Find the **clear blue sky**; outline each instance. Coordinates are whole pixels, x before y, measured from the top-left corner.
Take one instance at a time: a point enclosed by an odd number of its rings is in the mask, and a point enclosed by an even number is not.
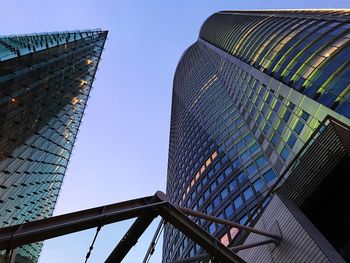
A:
[[[349,0],[338,1],[326,0],[261,1],[195,0],[94,0],[57,0],[43,1],[35,0],[27,1],[12,0],[1,2],[0,34],[11,34],[96,28],[109,29],[109,36],[85,116],[80,131],[56,208],[55,215],[153,194],[157,190],[165,190],[172,85],[173,75],[178,61],[183,51],[197,39],[200,26],[209,15],[219,10],[250,9],[294,8],[350,8]],[[83,262],[95,230],[90,230],[46,241],[39,263]],[[103,227],[100,234],[89,262],[103,262],[132,222],[125,222]],[[156,223],[143,237],[124,261],[132,263],[141,261],[155,229]],[[151,262],[161,262],[161,246],[158,246]]]

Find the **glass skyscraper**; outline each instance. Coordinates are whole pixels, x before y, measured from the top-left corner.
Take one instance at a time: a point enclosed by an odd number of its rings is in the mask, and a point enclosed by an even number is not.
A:
[[[62,32],[7,36],[0,36],[0,175],[0,226],[4,227],[49,217],[52,215],[78,131],[107,35],[108,31],[94,30]],[[17,250],[18,262],[36,262],[41,249],[41,242],[25,246]]]
[[[177,67],[174,79],[172,104],[167,183],[167,195],[172,203],[222,218],[245,224],[254,209],[321,122],[329,115],[346,124],[350,125],[350,10],[267,10],[265,11],[225,11],[217,13],[208,18],[202,26],[198,40],[185,51]],[[163,261],[170,262],[176,259],[190,257],[202,252],[201,248],[170,225],[166,225],[164,234]],[[223,225],[193,218],[199,224],[226,245],[233,243],[238,230]]]

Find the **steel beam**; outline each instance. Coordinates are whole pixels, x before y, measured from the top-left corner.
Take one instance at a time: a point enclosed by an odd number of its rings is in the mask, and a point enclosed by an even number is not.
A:
[[[231,251],[236,252],[247,249],[260,246],[269,244],[274,243],[276,246],[276,240],[274,239],[267,239],[265,240],[248,244],[238,245],[230,248]]]
[[[148,212],[138,217],[114,249],[104,263],[114,263],[121,262],[130,250],[138,241],[138,240],[144,232],[158,215],[151,208]],[[158,202],[158,198],[155,196],[147,203],[150,205]]]
[[[0,229],[0,250],[12,249],[23,245],[40,241],[84,230],[95,227],[133,218],[149,212],[154,208],[163,206],[166,202],[155,203],[148,205],[153,196],[137,199],[80,211],[63,215],[35,221],[18,225],[8,227]]]
[[[184,213],[184,214],[189,215],[196,217],[202,218],[207,220],[216,222],[222,224],[237,228],[238,229],[243,230],[249,233],[253,233],[271,238],[275,239],[277,241],[281,240],[281,236],[274,234],[269,233],[261,230],[256,229],[252,227],[245,226],[234,222],[209,215],[196,211],[194,211],[190,209],[182,207],[177,207],[178,209]]]
[[[266,240],[249,244],[234,246],[235,247],[230,247],[229,249],[234,252],[237,252],[241,250],[247,249],[264,245],[274,243],[277,241],[274,239],[268,239]],[[204,253],[192,257],[178,260],[171,262],[174,263],[185,263],[196,262],[201,260],[210,259],[210,254]]]
[[[40,241],[76,232],[83,230],[108,224],[136,217],[140,217],[134,224],[130,231],[137,231],[128,234],[124,245],[123,253],[127,252],[132,247],[133,241],[132,233],[141,235],[149,221],[157,215],[162,216],[165,221],[171,224],[186,235],[205,250],[217,261],[224,263],[242,263],[246,262],[236,255],[215,238],[208,233],[198,225],[192,221],[182,212],[167,201],[165,194],[161,192],[157,192],[154,196],[147,197],[114,204],[80,211],[50,218],[44,219],[0,229],[0,250],[9,250],[23,245]],[[142,220],[149,217],[148,222],[141,222]]]
[[[183,233],[193,241],[207,251],[214,258],[214,262],[229,263],[244,263],[245,261],[239,257],[206,231],[197,224],[191,220],[182,212],[177,208],[171,204],[167,202],[164,206],[157,208],[160,216],[162,216],[165,221],[171,224]],[[164,193],[158,191],[157,193],[160,199],[159,201],[165,201],[166,197]]]

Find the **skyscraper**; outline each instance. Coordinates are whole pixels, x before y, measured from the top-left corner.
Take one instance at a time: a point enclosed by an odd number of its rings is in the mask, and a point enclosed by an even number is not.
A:
[[[8,36],[0,36],[0,175],[0,226],[4,227],[49,217],[52,215],[78,131],[108,32],[99,30],[94,30],[63,32]],[[25,246],[17,251],[19,262],[36,262],[41,249],[41,243]]]
[[[346,124],[350,125],[350,10],[267,10],[265,11],[225,11],[217,13],[208,18],[202,26],[198,41],[185,51],[177,67],[174,79],[167,181],[167,195],[172,203],[219,217],[245,224],[256,207],[322,121],[328,115]],[[179,258],[191,257],[201,252],[201,248],[175,229],[167,224],[164,234],[163,261],[170,262]],[[226,245],[234,241],[238,231],[216,223],[195,219],[197,223],[201,225]]]

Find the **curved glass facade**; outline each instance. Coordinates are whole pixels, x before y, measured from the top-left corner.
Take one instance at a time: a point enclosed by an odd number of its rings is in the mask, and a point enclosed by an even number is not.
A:
[[[204,24],[200,33],[200,37],[239,59],[277,79],[313,99],[345,116],[350,118],[350,82],[349,78],[350,70],[350,28],[349,11],[338,11],[331,12],[316,10],[314,11],[263,11],[258,13],[254,12],[222,12],[212,15]]]
[[[319,11],[300,12],[236,12],[219,12],[208,19],[202,27],[199,40],[185,51],[178,65],[174,79],[167,181],[167,195],[172,203],[243,224],[250,224],[247,220],[254,208],[309,137],[321,121],[328,115],[335,117],[346,123],[350,123],[348,116],[339,109],[347,100],[348,93],[342,91],[342,100],[337,107],[329,106],[321,100],[322,95],[312,99],[306,91],[312,88],[296,88],[296,82],[285,80],[291,78],[314,57],[315,52],[310,52],[309,48],[318,46],[317,50],[328,50],[336,40],[345,39],[342,49],[349,47],[347,40],[348,29],[342,21],[336,26],[333,18],[344,19],[335,12],[326,13],[324,21],[312,19]],[[164,235],[163,262],[170,262],[176,259],[190,257],[202,252],[201,248],[171,226],[166,225]],[[226,245],[233,241],[239,230],[222,225],[193,218],[199,224]],[[334,32],[335,27],[343,31],[339,35],[329,34],[333,40],[322,41],[322,36],[307,38],[314,31],[326,28],[326,32]],[[338,64],[345,64],[334,53],[324,58],[325,66],[336,59]],[[343,78],[345,82],[350,83],[350,75],[335,74],[339,67],[330,74]],[[323,67],[316,66],[314,70],[323,70]],[[292,42],[300,44],[299,50]],[[280,45],[287,37],[288,41]],[[283,73],[287,68],[289,73]],[[324,92],[331,88],[327,86]],[[332,22],[327,22],[332,17]]]
[[[107,31],[95,30],[89,31],[0,37],[0,146],[0,226],[4,227],[49,217],[51,216],[62,184],[69,159],[89,95],[91,87],[107,35]],[[41,243],[37,243],[18,248],[17,253],[23,262],[36,262],[41,249]]]

